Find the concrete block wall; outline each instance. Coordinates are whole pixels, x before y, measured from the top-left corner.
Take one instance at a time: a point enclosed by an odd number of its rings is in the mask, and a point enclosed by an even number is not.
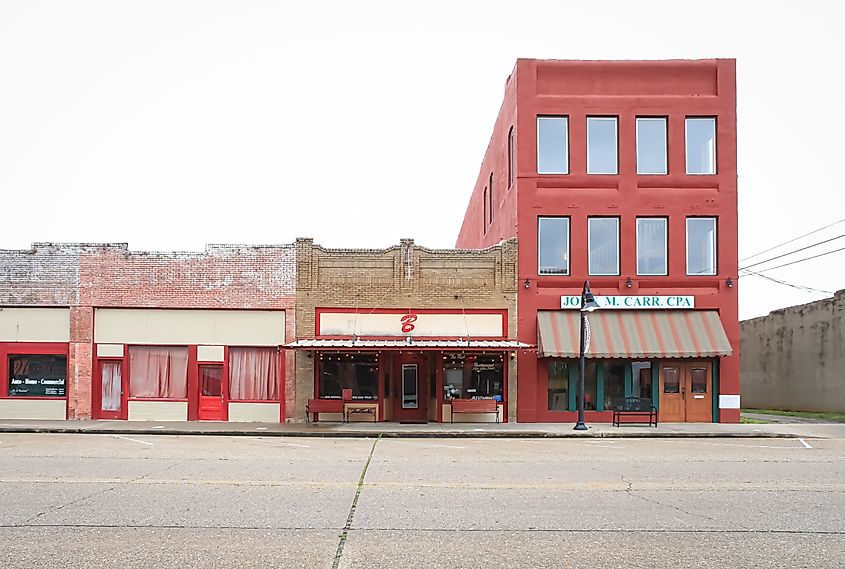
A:
[[[402,239],[398,245],[383,249],[325,249],[308,238],[299,238],[296,243],[296,330],[299,338],[314,338],[316,308],[421,308],[508,309],[508,338],[516,338],[517,245],[515,240],[509,240],[485,249],[473,250],[442,250],[419,247],[410,239]],[[304,351],[296,355],[296,420],[304,420],[305,401],[314,395],[314,362]],[[510,420],[515,420],[517,379],[515,361],[510,359],[508,374]]]
[[[286,311],[286,339],[295,339],[295,293],[296,249],[294,245],[209,245],[204,252],[129,252],[127,244],[65,244],[37,243],[29,250],[0,250],[0,306],[71,307],[71,315],[68,370],[68,418],[91,418],[91,394],[93,374],[93,333],[94,309],[103,307],[223,309],[282,309]],[[286,417],[293,413],[294,395],[293,354],[286,354]]]
[[[839,290],[833,297],[806,304],[773,311],[769,315],[744,321],[740,323],[741,363],[741,385],[744,407],[810,411],[845,412],[845,290]]]

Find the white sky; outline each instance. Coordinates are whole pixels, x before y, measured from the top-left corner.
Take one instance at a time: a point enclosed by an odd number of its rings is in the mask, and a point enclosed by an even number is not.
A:
[[[675,2],[423,2],[345,2],[0,0],[0,248],[28,248],[33,241],[127,242],[136,250],[202,249],[206,243],[287,243],[306,235],[327,246],[387,246],[406,236],[430,247],[452,247],[501,102],[504,83],[518,57],[572,59],[737,58],[739,103],[740,259],[845,217],[845,189],[840,172],[845,124],[842,55],[845,49],[837,3]],[[749,276],[740,282],[740,316],[745,317],[824,297]],[[767,273],[775,278],[828,291],[845,288],[845,251]],[[782,250],[845,234],[845,222]],[[845,237],[804,254],[845,247]]]

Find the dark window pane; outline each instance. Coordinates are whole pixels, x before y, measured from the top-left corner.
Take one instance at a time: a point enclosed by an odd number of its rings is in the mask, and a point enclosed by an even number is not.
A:
[[[680,393],[680,371],[678,368],[666,367],[664,370],[664,393]]]
[[[8,395],[14,397],[66,397],[67,360],[66,356],[50,355],[10,355],[8,359],[9,365]]]
[[[596,410],[597,392],[597,363],[593,360],[588,360],[585,365],[585,375],[584,408],[587,410]]]
[[[625,396],[624,374],[625,364],[620,362],[612,362],[606,366],[604,382],[604,387],[605,409],[612,409],[615,404]]]
[[[632,362],[633,388],[632,396],[646,398],[652,398],[652,371],[650,362]]]
[[[691,393],[707,393],[707,368],[695,367],[691,369]]]
[[[558,359],[553,359],[548,361],[548,385],[547,389],[548,399],[548,410],[553,411],[567,411],[568,405],[569,362]]]
[[[332,398],[341,399],[343,388],[353,389],[353,400],[374,400],[378,398],[378,367],[377,356],[368,354],[360,354],[330,353],[328,354],[321,354],[319,364],[320,368],[318,393],[320,398]]]
[[[418,368],[416,364],[403,364],[402,369],[402,409],[414,409],[418,408]]]

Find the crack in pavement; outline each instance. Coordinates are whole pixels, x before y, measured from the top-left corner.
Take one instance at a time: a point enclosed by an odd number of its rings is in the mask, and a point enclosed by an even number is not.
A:
[[[57,506],[53,506],[49,507],[44,511],[39,512],[20,523],[16,524],[11,527],[25,527],[43,524],[33,524],[31,523],[43,516],[57,512],[90,499],[107,493],[124,484],[129,484],[138,482],[154,474],[160,474],[170,470],[179,464],[177,461],[164,468],[154,470],[130,480],[111,485],[107,488],[96,491],[84,496]]]
[[[356,490],[347,518],[346,523],[339,537],[338,545],[332,567],[332,569],[338,569],[348,537],[348,534],[352,526],[354,515],[361,492],[364,486],[364,480],[373,456],[377,443],[382,439],[380,434],[374,441],[371,448],[366,462],[359,478]]]
[[[671,509],[691,517],[695,517],[714,523],[719,524],[720,520],[716,518],[700,514],[687,511],[677,506],[670,504],[665,504],[655,499],[639,495],[633,488],[633,482],[625,479],[624,475],[620,475],[620,479],[627,485],[625,492],[628,496],[644,501],[648,503]],[[737,524],[744,531],[749,531],[749,528],[741,524]]]

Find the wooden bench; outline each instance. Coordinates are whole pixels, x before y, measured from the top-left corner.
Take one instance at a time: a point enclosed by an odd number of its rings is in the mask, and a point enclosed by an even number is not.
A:
[[[320,413],[332,413],[343,414],[344,410],[344,401],[340,399],[309,399],[306,404],[306,421],[308,421],[311,414],[315,415],[312,419],[316,422]]]
[[[618,400],[614,403],[613,410],[613,426],[620,427],[623,422],[626,424],[647,424],[650,426],[658,427],[658,423],[657,410],[650,398],[627,397]]]
[[[493,399],[451,399],[451,422],[454,423],[454,418],[456,414],[467,414],[494,413],[496,416],[496,424],[500,422],[498,402]]]

